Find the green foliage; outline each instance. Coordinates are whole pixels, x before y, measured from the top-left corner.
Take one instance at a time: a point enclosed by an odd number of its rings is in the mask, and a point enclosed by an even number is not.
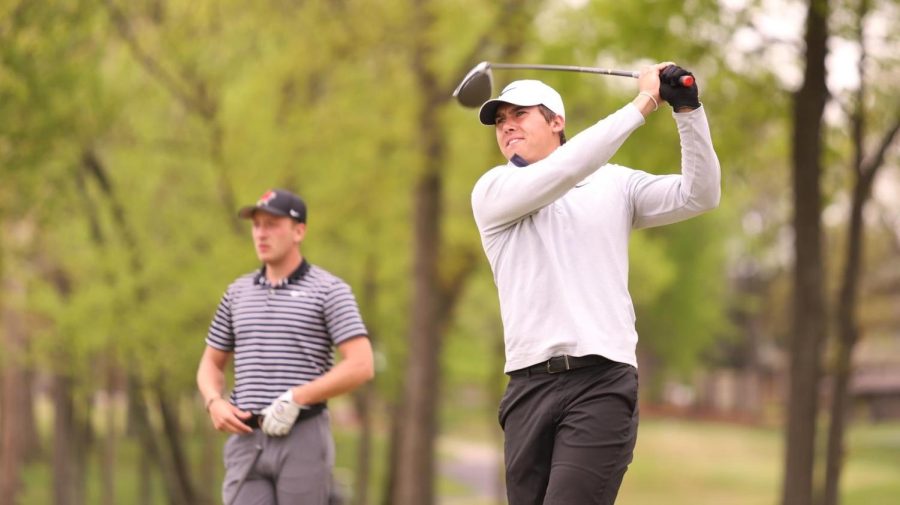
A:
[[[78,144],[97,129],[109,112],[98,103],[98,107],[84,108],[80,104],[93,103],[100,94],[101,84],[96,75],[83,69],[96,67],[100,54],[95,36],[99,18],[96,7],[89,2],[50,1],[39,4],[29,3],[5,4],[0,19],[4,19],[0,33],[0,113],[5,119],[0,127],[0,213],[10,212],[19,215],[41,209],[33,204],[53,194],[60,179],[79,156]]]
[[[717,339],[729,334],[729,326],[726,310],[729,300],[727,294],[727,277],[721,273],[724,263],[724,249],[718,229],[727,225],[708,222],[717,220],[714,213],[706,216],[675,225],[680,233],[674,233],[666,237],[666,252],[672,257],[677,258],[678,269],[673,280],[650,306],[640,304],[636,307],[638,331],[653,354],[658,357],[664,366],[685,374],[697,366],[703,367],[707,364],[697,362]]]
[[[163,378],[190,389],[196,359],[215,303],[231,279],[256,267],[246,226],[234,228],[233,207],[254,200],[266,187],[286,186],[306,197],[310,208],[309,234],[302,250],[311,261],[335,272],[354,286],[383,362],[380,386],[388,393],[401,381],[409,315],[412,184],[421,164],[417,135],[422,102],[410,73],[414,12],[399,2],[269,2],[250,9],[238,2],[175,1],[162,4],[113,2],[66,17],[55,10],[25,9],[44,25],[60,25],[59,36],[34,39],[48,48],[42,69],[31,68],[29,30],[22,30],[18,73],[3,81],[6,94],[44,93],[19,103],[42,103],[44,108],[25,137],[60,146],[68,161],[32,162],[32,174],[55,172],[53,191],[68,221],[46,221],[41,246],[69,277],[72,289],[63,296],[50,284],[36,289],[34,307],[49,323],[38,350],[70,343],[80,363],[111,348],[126,363],[139,358],[142,376]],[[733,228],[744,190],[772,171],[771,160],[784,155],[783,148],[756,149],[756,144],[783,145],[780,125],[770,121],[784,102],[774,93],[748,107],[728,106],[773,84],[770,74],[733,72],[715,45],[728,31],[714,22],[720,14],[714,1],[683,4],[591,2],[579,7],[525,4],[536,12],[537,32],[523,35],[523,60],[586,64],[613,60],[614,66],[635,67],[670,55],[653,56],[662,48],[691,64],[700,78],[726,180],[723,208],[706,219],[633,235],[632,284],[644,345],[677,369],[687,369],[714,338],[726,332],[725,234],[713,232],[718,225]],[[448,133],[444,174],[446,270],[473,252],[480,264],[455,314],[447,350],[451,357],[478,342],[478,359],[448,359],[451,381],[498,372],[490,350],[498,337],[496,296],[471,216],[469,193],[477,177],[500,160],[491,130],[477,123],[474,112],[458,107],[448,99],[477,37],[489,28],[497,7],[474,2],[429,5],[427,12],[438,20],[434,33],[424,34],[431,49],[429,62],[448,90],[442,106],[426,114]],[[543,73],[539,77],[559,87],[568,104],[571,135],[627,102],[633,94],[633,81],[593,76]],[[666,111],[650,117],[613,161],[657,173],[677,172],[677,134]],[[111,194],[85,171],[80,159],[88,149],[95,153],[110,180]],[[498,72],[496,84],[524,76]],[[27,84],[38,74],[51,77],[36,87]],[[645,16],[663,7],[671,16]],[[758,133],[751,144],[745,136],[749,128]],[[75,32],[85,42],[68,44]],[[37,200],[51,201],[46,191]]]

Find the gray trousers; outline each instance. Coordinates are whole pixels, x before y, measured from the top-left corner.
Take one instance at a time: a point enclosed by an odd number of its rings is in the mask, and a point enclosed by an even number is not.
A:
[[[637,370],[630,365],[608,361],[603,364],[555,374],[539,373],[511,377],[499,410],[499,420],[505,434],[505,454],[507,493],[510,505],[612,505],[632,456],[637,434],[638,416],[637,394],[638,382]]]
[[[247,476],[234,503],[238,505],[327,505],[332,491],[332,473],[335,451],[330,429],[330,420],[327,409],[318,415],[301,421],[285,437],[269,437],[257,429],[246,435],[231,435],[226,442],[224,451],[225,473],[222,492],[224,504],[233,499],[242,477]],[[257,445],[263,448],[253,468],[248,468],[256,457]]]

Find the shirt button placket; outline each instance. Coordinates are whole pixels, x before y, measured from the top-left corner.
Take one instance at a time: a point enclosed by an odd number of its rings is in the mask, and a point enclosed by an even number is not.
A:
[[[268,288],[268,291],[266,301],[266,305],[268,311],[270,307],[271,307],[273,302],[276,295],[276,289],[273,285]]]

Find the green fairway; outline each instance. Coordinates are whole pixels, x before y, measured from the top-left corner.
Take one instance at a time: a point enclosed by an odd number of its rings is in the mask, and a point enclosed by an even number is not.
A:
[[[619,502],[626,505],[636,505],[665,503],[670,505],[685,504],[775,504],[780,467],[780,445],[777,432],[736,426],[653,419],[642,421],[634,461],[626,475]]]
[[[627,472],[617,505],[778,505],[782,464],[782,433],[776,429],[651,417],[647,416],[641,422],[635,459]],[[461,468],[470,468],[469,477],[480,474],[501,476],[502,450],[497,425],[479,419],[475,422],[455,424],[441,439],[437,456],[440,473],[437,484],[438,505],[500,505],[493,495],[497,490],[480,478],[467,482],[459,477]],[[849,432],[847,465],[842,485],[842,505],[880,505],[896,502],[900,492],[900,423],[876,425],[854,425]],[[136,446],[125,442],[120,448],[116,473],[116,490],[121,502],[131,502],[139,492]],[[52,504],[50,471],[46,465],[33,464],[24,471],[25,489],[18,503]],[[336,475],[346,491],[352,486],[358,433],[335,426],[338,452]],[[386,439],[380,430],[373,442],[370,500],[379,501],[387,471]],[[195,465],[214,465],[217,482],[200,486],[200,491],[217,495],[221,472],[218,450],[212,461],[204,462],[197,437],[189,443]],[[90,457],[86,484],[88,503],[99,503],[99,479],[96,457]],[[153,469],[150,504],[163,505],[166,501],[159,477]]]
[[[652,417],[642,419],[634,461],[627,473],[616,505],[775,505],[779,503],[781,487],[783,434],[778,429]],[[900,423],[877,425],[856,425],[850,429],[848,440],[848,459],[842,484],[842,505],[879,505],[895,502],[900,493]],[[442,496],[441,504],[496,505],[498,501],[473,493],[466,495]],[[469,427],[464,436],[453,436],[459,441],[479,437],[486,445],[488,438]],[[441,461],[446,460],[449,453],[445,452]],[[458,455],[466,451],[452,451]]]
[[[778,503],[782,468],[782,434],[775,430],[740,426],[658,419],[645,419],[641,424],[635,459],[626,476],[618,503],[622,505],[690,504],[769,505]],[[849,456],[842,487],[844,505],[872,505],[888,503],[900,495],[900,424],[875,426],[857,426],[852,429],[848,441]]]

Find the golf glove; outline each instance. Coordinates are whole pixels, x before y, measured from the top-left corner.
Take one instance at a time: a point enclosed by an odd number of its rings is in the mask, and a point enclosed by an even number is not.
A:
[[[676,65],[672,65],[665,68],[660,75],[660,97],[671,105],[675,111],[682,107],[689,107],[695,109],[700,107],[699,96],[699,92],[696,81],[689,87],[685,87],[679,83],[679,79],[683,76],[689,75],[693,76],[692,73]]]
[[[289,389],[260,412],[263,416],[262,432],[270,436],[282,436],[287,435],[294,424],[303,406],[294,402],[292,391]]]

